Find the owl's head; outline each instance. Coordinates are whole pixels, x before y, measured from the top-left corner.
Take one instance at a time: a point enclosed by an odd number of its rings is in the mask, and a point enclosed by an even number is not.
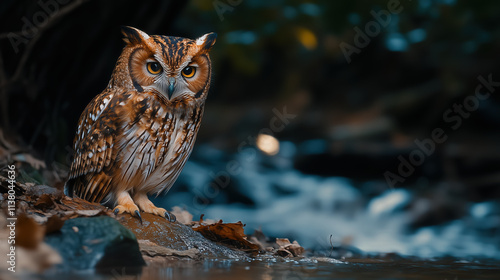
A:
[[[138,92],[149,91],[156,92],[171,101],[178,100],[205,100],[210,85],[211,71],[211,63],[208,53],[216,41],[216,33],[208,33],[195,40],[184,38],[155,35],[149,35],[138,29],[131,27],[122,27],[122,32],[124,36],[124,40],[127,44],[118,63],[117,68],[121,68],[129,73],[122,73],[115,71],[113,81],[118,78],[127,80],[122,86],[134,87]],[[126,67],[118,67],[121,64],[126,64]]]

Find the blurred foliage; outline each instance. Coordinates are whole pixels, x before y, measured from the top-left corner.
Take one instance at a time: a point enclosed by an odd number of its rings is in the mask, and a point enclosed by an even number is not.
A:
[[[199,138],[199,142],[209,142],[219,148],[235,151],[239,143],[268,125],[273,115],[272,108],[287,107],[287,111],[299,116],[278,135],[279,139],[298,143],[313,139],[324,139],[340,153],[351,143],[362,141],[387,143],[392,148],[409,146],[416,137],[426,137],[433,128],[443,125],[442,113],[474,91],[478,75],[499,74],[500,27],[497,18],[500,11],[500,1],[432,0],[410,1],[382,0],[330,1],[283,0],[147,1],[70,1],[52,15],[60,17],[47,28],[42,28],[18,80],[5,86],[4,82],[13,77],[27,47],[23,45],[20,53],[14,53],[7,34],[22,30],[25,18],[30,19],[42,9],[38,2],[10,0],[0,3],[0,33],[2,101],[1,112],[3,127],[22,135],[26,142],[44,155],[48,161],[66,162],[77,120],[87,103],[105,87],[123,44],[120,40],[119,25],[133,25],[152,34],[164,34],[195,38],[207,32],[216,31],[219,36],[212,54],[214,68],[214,81]],[[500,123],[498,97],[494,96],[485,101],[459,134],[465,138],[478,137],[478,142],[498,134],[495,129]],[[340,46],[343,42],[355,46],[356,28],[363,30],[374,20],[374,14],[389,10],[388,5],[401,6],[401,13],[391,15],[387,26],[380,27],[380,33],[370,38],[370,44],[351,55],[352,63],[348,62]],[[68,14],[61,14],[61,9],[76,3],[80,4]]]

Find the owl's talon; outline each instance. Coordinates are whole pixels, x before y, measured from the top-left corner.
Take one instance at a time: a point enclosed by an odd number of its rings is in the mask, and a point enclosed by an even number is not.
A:
[[[176,216],[173,214],[167,211],[165,213],[165,217],[169,222],[174,223],[176,220]]]
[[[139,210],[137,210],[134,212],[139,219],[142,225],[142,222],[143,224],[142,218],[140,214]]]
[[[113,211],[116,215],[125,213],[129,213],[132,216],[138,216],[142,224],[142,219],[139,212],[139,208],[137,206],[132,200],[127,192],[124,192],[119,194],[118,200],[118,204],[116,206]]]

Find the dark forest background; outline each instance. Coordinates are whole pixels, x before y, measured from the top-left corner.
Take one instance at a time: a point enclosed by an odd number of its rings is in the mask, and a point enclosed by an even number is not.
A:
[[[48,169],[69,170],[71,146],[79,116],[90,100],[105,88],[123,45],[120,32],[121,25],[134,26],[148,33],[196,38],[208,32],[219,33],[212,55],[214,77],[196,149],[209,146],[229,154],[237,153],[239,145],[269,125],[274,109],[296,115],[282,130],[273,132],[276,139],[293,143],[297,149],[291,163],[300,172],[325,176],[340,176],[358,180],[384,180],[385,171],[397,174],[401,156],[408,160],[417,147],[414,140],[431,139],[435,128],[441,128],[447,137],[407,178],[391,187],[421,189],[437,206],[425,223],[435,223],[461,214],[455,210],[468,201],[500,199],[500,112],[499,86],[483,87],[481,94],[491,94],[476,105],[473,99],[480,77],[500,82],[500,1],[433,0],[413,1],[362,0],[354,1],[304,0],[282,1],[233,0],[151,1],[44,0],[36,1],[3,0],[0,5],[0,127],[3,159],[22,153],[32,154],[46,163]],[[46,183],[55,181],[34,171],[26,175]],[[462,114],[454,110],[465,103],[472,110]],[[376,21],[374,14],[388,16],[386,22]],[[401,12],[391,14],[389,5],[396,5]],[[344,48],[349,45],[348,50],[357,50],[346,57]]]

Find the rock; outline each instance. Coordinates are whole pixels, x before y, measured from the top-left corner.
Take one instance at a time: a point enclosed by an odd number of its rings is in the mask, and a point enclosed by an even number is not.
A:
[[[64,261],[59,267],[63,269],[76,269],[80,270],[87,269],[95,269],[101,271],[121,267],[135,268],[140,269],[145,263],[142,257],[137,240],[133,233],[124,227],[113,218],[105,216],[98,217],[78,218],[67,220],[59,232],[46,235],[45,241],[60,253]]]
[[[185,257],[189,258],[194,259],[200,254],[199,250],[195,248],[190,249],[181,251],[164,247],[157,244],[148,240],[139,240],[139,244],[141,252],[145,255],[152,257],[158,257],[156,256],[164,257],[168,256]]]
[[[220,245],[205,238],[200,233],[196,232],[190,227],[178,222],[172,223],[159,216],[146,213],[141,213],[143,223],[140,222],[139,219],[128,214],[118,215],[117,220],[123,225],[134,233],[138,240],[148,240],[166,248],[172,249],[180,252],[185,251],[184,255],[188,255],[195,258],[236,258],[240,259],[248,257],[244,252],[231,249],[225,246]],[[193,248],[198,250],[196,253]]]

